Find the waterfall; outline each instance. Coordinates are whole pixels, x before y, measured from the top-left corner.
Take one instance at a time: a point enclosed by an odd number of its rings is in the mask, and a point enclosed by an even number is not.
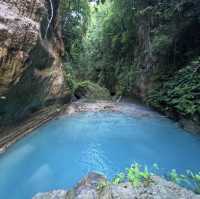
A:
[[[52,21],[54,14],[54,10],[52,0],[49,0],[50,5],[51,9],[51,16],[48,22],[48,23],[45,35],[45,40],[47,37],[48,31]]]

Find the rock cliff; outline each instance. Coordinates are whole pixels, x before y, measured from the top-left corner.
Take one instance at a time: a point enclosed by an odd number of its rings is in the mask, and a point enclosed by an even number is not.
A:
[[[177,120],[188,130],[194,132],[200,132],[199,123],[200,125],[200,111],[199,107],[200,91],[199,83],[200,77],[200,37],[198,33],[200,30],[200,1],[184,0],[171,0],[167,1],[161,0],[150,1],[140,0],[135,0],[135,8],[137,11],[135,18],[137,28],[136,35],[137,40],[135,50],[135,60],[134,60],[137,73],[132,92],[134,95],[138,96],[154,108]]]
[[[66,99],[67,94],[65,89],[61,58],[63,54],[63,44],[59,19],[59,0],[0,0],[0,125],[16,119],[20,120],[31,112],[33,112],[42,106],[57,100]]]

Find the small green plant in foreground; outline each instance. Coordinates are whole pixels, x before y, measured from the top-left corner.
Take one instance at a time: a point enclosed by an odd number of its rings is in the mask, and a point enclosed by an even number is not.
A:
[[[169,174],[169,180],[173,182],[178,184],[181,183],[182,180],[186,178],[185,177],[184,175],[179,175],[174,168]]]
[[[122,172],[117,175],[113,178],[112,183],[116,185],[122,183],[126,182],[130,182],[132,186],[137,187],[141,185],[148,186],[153,182],[152,176],[155,175],[159,175],[159,168],[157,164],[153,164],[153,173],[148,170],[147,166],[144,166],[144,167],[137,163],[135,163],[129,168],[127,168],[125,172]],[[196,174],[191,171],[187,170],[185,174],[180,174],[174,169],[173,168],[170,172],[165,175],[166,179],[180,185],[190,189],[194,191],[195,193],[200,194],[200,172],[196,173]]]
[[[148,185],[152,182],[151,175],[153,174],[149,173],[149,172],[147,167],[145,166],[143,170],[142,166],[136,163],[137,164],[132,165],[131,168],[127,169],[128,175],[127,173],[128,181],[134,186],[138,186],[142,183],[144,183],[144,185]]]
[[[196,174],[195,174],[191,171],[187,171],[187,175],[186,173],[188,179],[188,183],[192,184],[190,185],[194,187],[194,191],[198,194],[200,194],[200,172],[199,172]]]
[[[196,173],[196,174],[189,170],[184,174],[178,174],[174,168],[169,174],[168,173],[167,179],[173,182],[182,186],[186,186],[184,187],[192,189],[195,193],[200,194],[200,172]]]
[[[121,183],[125,181],[126,175],[122,172],[118,174],[112,181],[112,183],[116,185]]]
[[[134,163],[130,168],[127,168],[125,173],[122,172],[117,175],[112,181],[113,184],[119,184],[127,181],[131,183],[132,185],[132,186],[136,187],[142,184],[148,186],[152,181],[151,177],[153,174],[149,172],[147,167],[145,166],[144,168],[140,165],[138,163]]]

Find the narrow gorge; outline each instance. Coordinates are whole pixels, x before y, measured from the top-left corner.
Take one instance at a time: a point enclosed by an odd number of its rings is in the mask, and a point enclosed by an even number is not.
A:
[[[77,199],[130,199],[135,198],[192,199],[200,198],[200,161],[198,157],[200,148],[200,0],[0,0],[0,187],[0,198],[5,199]],[[26,162],[31,165],[27,169]]]

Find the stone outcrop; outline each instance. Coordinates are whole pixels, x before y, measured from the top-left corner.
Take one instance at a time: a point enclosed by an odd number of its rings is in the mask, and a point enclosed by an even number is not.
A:
[[[108,182],[106,178],[100,174],[94,173],[90,173],[87,177],[82,180],[75,188],[67,192],[67,191],[60,190],[42,194],[41,192],[32,198],[35,199],[200,199],[200,196],[193,193],[192,192],[178,186],[171,182],[169,182],[157,176],[152,176],[153,182],[147,186],[143,185],[134,188],[130,183],[123,183],[118,185],[114,185]]]
[[[29,113],[34,111],[42,106],[58,99],[65,99],[67,94],[65,90],[61,59],[63,52],[63,44],[59,21],[59,1],[55,0],[52,0],[53,6],[53,17],[50,22],[51,8],[50,1],[46,0],[0,0],[0,124],[3,124],[3,120],[7,122],[16,118],[21,119]],[[47,25],[50,24],[49,28],[47,33]]]

